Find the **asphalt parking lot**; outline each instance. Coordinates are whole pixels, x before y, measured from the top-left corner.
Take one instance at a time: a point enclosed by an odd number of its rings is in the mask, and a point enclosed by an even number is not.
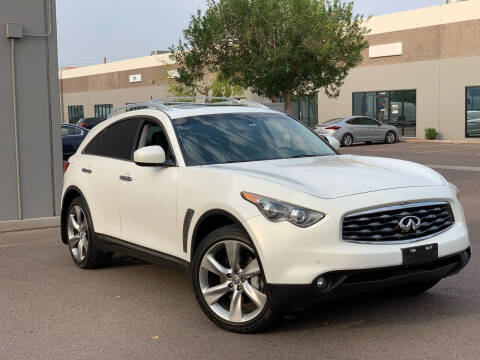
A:
[[[470,265],[459,275],[444,280],[432,290],[418,297],[393,297],[385,295],[362,295],[289,314],[268,333],[252,335],[231,334],[215,327],[201,312],[195,301],[187,273],[177,269],[148,264],[120,256],[111,267],[97,270],[80,270],[74,266],[65,246],[61,244],[58,229],[35,230],[0,234],[0,359],[257,359],[478,359],[480,351],[480,256],[476,249],[480,236],[480,144],[444,144],[398,143],[390,145],[355,146],[341,149],[342,153],[391,157],[415,161],[432,166],[460,188],[473,246],[473,256]]]

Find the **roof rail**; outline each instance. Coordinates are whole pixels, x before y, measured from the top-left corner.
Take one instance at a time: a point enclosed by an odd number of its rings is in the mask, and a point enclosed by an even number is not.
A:
[[[108,117],[111,117],[127,111],[142,109],[153,109],[163,111],[167,111],[172,110],[173,106],[186,105],[211,106],[248,106],[268,109],[268,107],[259,103],[248,101],[241,101],[238,99],[228,97],[196,96],[177,96],[179,97],[160,98],[152,100],[148,102],[142,102],[129,104],[125,106],[114,109]],[[198,102],[198,100],[203,100],[203,102]]]

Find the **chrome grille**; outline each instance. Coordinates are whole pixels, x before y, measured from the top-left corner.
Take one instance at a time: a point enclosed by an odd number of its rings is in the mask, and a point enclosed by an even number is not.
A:
[[[344,217],[342,228],[343,239],[347,241],[356,242],[381,243],[402,242],[414,241],[426,237],[432,236],[447,229],[454,224],[454,217],[450,205],[446,202],[423,202],[419,203],[412,203],[392,206],[375,209],[349,214]],[[400,221],[406,217],[416,217],[420,219],[421,223],[418,229],[408,231],[402,230],[399,226]]]

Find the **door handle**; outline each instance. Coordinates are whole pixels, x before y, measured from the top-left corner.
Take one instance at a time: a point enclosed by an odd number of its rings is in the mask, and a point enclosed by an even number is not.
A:
[[[130,176],[119,175],[121,176],[119,176],[120,180],[129,182],[133,180],[132,179]]]
[[[88,174],[92,173],[92,170],[87,168],[83,168],[80,170],[84,173],[88,173]]]

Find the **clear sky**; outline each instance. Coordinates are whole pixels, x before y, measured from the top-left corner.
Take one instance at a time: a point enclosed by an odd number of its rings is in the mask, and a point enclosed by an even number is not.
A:
[[[150,50],[167,50],[170,45],[177,42],[181,34],[182,29],[187,25],[191,14],[205,7],[206,0],[57,0],[58,47],[59,57],[59,66],[78,66],[102,63],[105,56],[108,61],[119,60],[150,55]],[[355,0],[355,11],[367,15],[377,15],[441,4],[443,0]]]

